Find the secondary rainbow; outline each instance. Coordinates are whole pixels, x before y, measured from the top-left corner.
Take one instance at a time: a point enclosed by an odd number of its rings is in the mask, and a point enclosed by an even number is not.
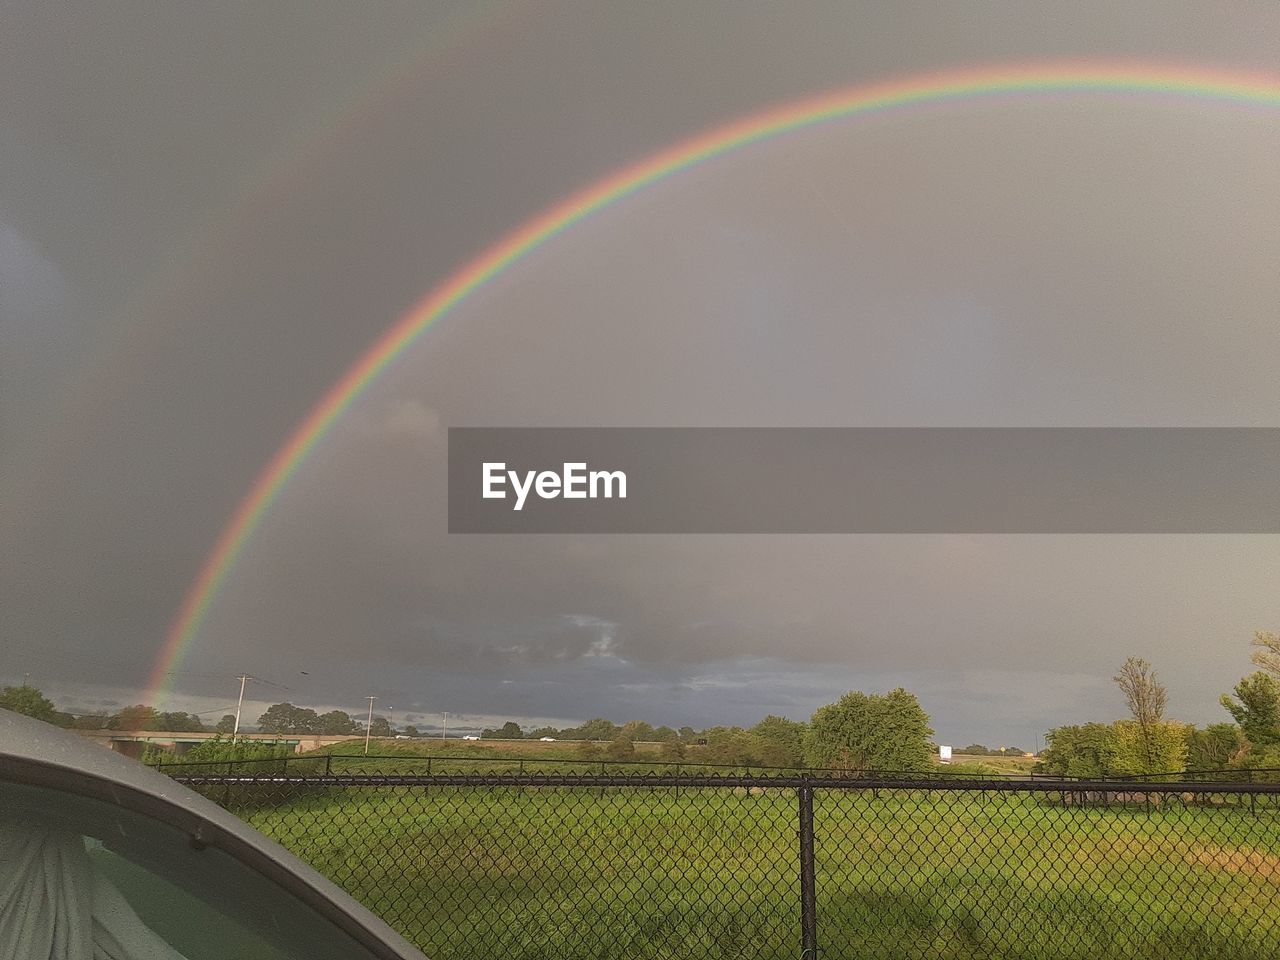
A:
[[[540,246],[587,217],[668,176],[746,145],[823,122],[920,105],[1054,94],[1114,94],[1124,96],[1158,96],[1225,105],[1280,108],[1280,75],[1236,72],[1223,69],[1137,62],[1005,65],[921,75],[845,89],[786,104],[713,128],[606,176],[517,227],[432,290],[418,305],[390,327],[321,399],[266,465],[223,529],[171,623],[148,683],[152,701],[166,693],[166,682],[197,635],[222,586],[269,507],[333,425],[372,382],[429,328],[479,287]]]

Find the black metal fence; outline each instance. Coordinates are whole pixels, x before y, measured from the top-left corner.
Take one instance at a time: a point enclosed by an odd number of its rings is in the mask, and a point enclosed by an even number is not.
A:
[[[945,779],[890,775],[853,778],[819,775],[458,772],[419,774],[333,771],[296,776],[246,767],[228,773],[168,767],[170,773],[232,810],[318,868],[434,957],[571,958],[780,957],[963,958],[1275,958],[1280,949],[1280,784]]]

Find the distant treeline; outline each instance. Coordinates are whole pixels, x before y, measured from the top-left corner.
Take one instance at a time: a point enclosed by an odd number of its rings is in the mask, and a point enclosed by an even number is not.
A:
[[[484,739],[578,741],[581,757],[626,759],[634,754],[636,742],[658,742],[663,759],[775,767],[814,767],[847,770],[923,770],[931,766],[937,753],[929,718],[914,695],[900,688],[883,695],[851,692],[835,703],[819,708],[807,723],[770,715],[751,727],[717,726],[701,730],[657,726],[636,719],[620,725],[600,717],[567,729],[547,726],[524,730],[515,719],[481,732]],[[1173,773],[1185,770],[1280,769],[1280,636],[1261,632],[1255,635],[1253,661],[1260,669],[1245,677],[1220,702],[1233,720],[1199,728],[1166,717],[1167,693],[1148,661],[1129,657],[1114,678],[1131,715],[1126,719],[1056,727],[1048,732],[1037,771],[1079,777],[1126,776]],[[0,706],[65,727],[88,729],[199,731],[209,729],[195,713],[158,711],[147,705],[134,705],[110,714],[73,715],[59,710],[40,690],[26,684],[0,690]],[[286,702],[272,705],[257,718],[257,731],[286,735],[355,735],[365,733],[366,721],[339,710],[322,713]],[[374,737],[424,737],[414,724],[396,729],[386,717],[375,714],[367,732]],[[980,755],[1022,755],[1022,749],[971,744],[959,752]],[[211,730],[229,735],[235,726],[235,715],[225,713]]]
[[[990,748],[981,744],[971,744],[963,748],[958,748],[955,752],[963,755],[986,756],[1023,756],[1028,752],[1017,746]]]

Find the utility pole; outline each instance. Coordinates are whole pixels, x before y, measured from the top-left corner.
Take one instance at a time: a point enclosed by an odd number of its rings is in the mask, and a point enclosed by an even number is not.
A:
[[[247,675],[243,675],[237,678],[240,682],[240,688],[239,697],[237,705],[233,730],[233,744],[237,735],[241,719],[241,714],[246,683],[251,678]]]
[[[447,739],[447,712],[443,712],[442,715],[443,719],[442,740]]]
[[[369,701],[368,718],[366,729],[366,735],[364,749],[364,756],[368,755],[373,713],[373,707],[374,701],[378,698],[375,696],[369,696],[365,698]]]

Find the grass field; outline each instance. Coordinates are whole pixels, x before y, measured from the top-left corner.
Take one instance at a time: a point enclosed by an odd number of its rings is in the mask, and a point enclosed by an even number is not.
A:
[[[722,788],[565,788],[336,788],[271,806],[245,805],[240,815],[318,867],[434,957],[572,958],[794,957],[800,954],[796,792],[778,787],[756,795]],[[819,942],[824,957],[915,958],[1275,958],[1280,950],[1280,810],[1272,796],[1268,806],[1196,806],[1173,799],[1152,809],[1052,805],[1034,793],[903,791],[819,792],[814,806]]]

